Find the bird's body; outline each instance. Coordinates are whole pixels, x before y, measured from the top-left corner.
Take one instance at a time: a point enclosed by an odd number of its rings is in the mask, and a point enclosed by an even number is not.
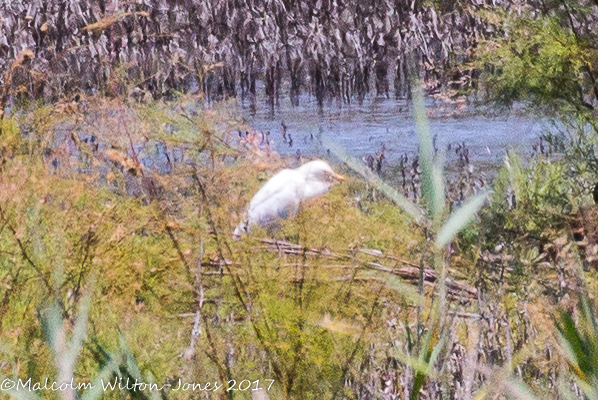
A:
[[[247,212],[247,220],[261,225],[268,223],[272,218],[279,217],[285,218],[290,216],[295,213],[299,205],[299,199],[304,196],[302,187],[305,183],[304,177],[295,170],[286,169],[279,172],[270,179],[256,194],[250,202]]]
[[[307,163],[296,169],[284,169],[273,176],[254,196],[250,202],[244,220],[235,228],[234,236],[239,238],[242,233],[247,233],[252,225],[265,226],[279,219],[283,219],[295,216],[302,201],[325,194],[336,181],[345,179],[341,176],[336,174],[328,164],[321,160],[315,160]]]

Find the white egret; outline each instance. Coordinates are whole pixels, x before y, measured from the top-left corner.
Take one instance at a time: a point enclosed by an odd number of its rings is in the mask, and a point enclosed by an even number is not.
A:
[[[325,194],[338,181],[342,181],[346,178],[334,172],[328,163],[322,160],[314,160],[303,165],[296,169],[285,169],[279,172],[270,179],[266,183],[254,196],[250,202],[243,219],[234,232],[233,236],[238,239],[243,234],[248,232],[252,225],[265,226],[278,219],[292,217],[296,214],[302,201]]]

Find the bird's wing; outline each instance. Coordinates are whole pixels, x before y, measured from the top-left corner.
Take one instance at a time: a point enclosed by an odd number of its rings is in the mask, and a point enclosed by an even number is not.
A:
[[[305,199],[320,196],[328,192],[332,185],[330,182],[326,182],[314,180],[307,180],[304,189],[303,195]]]
[[[303,177],[294,170],[284,169],[276,174],[263,185],[253,197],[249,204],[249,209],[256,205],[261,203],[274,196],[279,192],[287,190],[291,186],[295,187],[304,181]]]
[[[279,217],[285,217],[286,213],[295,211],[298,207],[299,201],[304,197],[302,193],[305,185],[305,180],[302,175],[293,170],[282,170],[268,181],[256,194],[250,202],[248,210],[249,223],[261,223]]]

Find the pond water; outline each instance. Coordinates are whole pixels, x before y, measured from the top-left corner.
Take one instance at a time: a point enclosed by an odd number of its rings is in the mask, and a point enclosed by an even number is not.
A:
[[[306,95],[300,98],[299,106],[292,106],[288,98],[281,99],[279,106],[270,107],[264,99],[258,99],[256,107],[252,107],[248,101],[240,102],[245,121],[255,129],[265,132],[271,132],[269,136],[273,149],[284,155],[296,154],[298,150],[303,156],[326,155],[320,139],[330,140],[341,146],[354,156],[362,158],[368,155],[375,155],[384,145],[386,162],[394,163],[405,153],[412,155],[417,151],[417,139],[409,103],[405,100],[378,98],[365,99],[362,104],[339,104],[335,102],[319,107],[316,100]],[[447,150],[450,144],[452,150],[446,152],[447,161],[456,160],[455,147],[464,141],[469,150],[470,161],[480,164],[500,164],[509,148],[523,154],[531,153],[533,144],[538,142],[540,136],[550,130],[551,125],[546,119],[511,115],[496,117],[485,117],[457,104],[449,105],[432,100],[427,101],[431,132],[435,137],[436,148]],[[286,138],[283,138],[283,123],[286,127]]]
[[[419,148],[409,101],[381,98],[366,98],[362,103],[342,104],[335,102],[320,107],[315,99],[307,95],[302,95],[297,106],[292,106],[288,96],[280,99],[280,105],[271,107],[263,96],[253,104],[248,101],[238,100],[238,111],[249,126],[266,134],[273,149],[282,155],[293,156],[331,158],[322,142],[333,142],[360,160],[384,150],[384,165],[396,166],[403,155],[407,155],[411,164]],[[532,154],[532,146],[540,141],[540,136],[554,130],[548,119],[529,116],[505,115],[493,118],[482,115],[460,103],[449,104],[428,98],[427,103],[431,132],[438,150],[445,150],[449,171],[459,157],[456,152],[458,145],[464,143],[468,150],[468,161],[485,171],[492,172],[501,164],[507,151],[512,149],[523,155]],[[192,161],[186,155],[187,147],[169,146],[159,141],[149,142],[132,142],[135,152],[144,168],[168,175],[172,170],[172,164]],[[87,166],[79,168],[80,172],[89,173],[91,167],[90,160],[79,151],[79,146],[71,140],[72,126],[68,124],[58,124],[48,150],[48,162],[55,168],[59,168],[61,162],[58,156],[62,149]],[[107,151],[111,144],[81,130],[77,133],[79,140],[98,150]],[[101,163],[102,177],[109,172],[111,164],[106,161]],[[125,144],[125,152],[129,155],[129,145]]]

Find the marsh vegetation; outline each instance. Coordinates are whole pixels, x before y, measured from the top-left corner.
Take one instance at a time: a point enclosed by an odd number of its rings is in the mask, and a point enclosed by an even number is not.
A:
[[[0,379],[90,383],[97,388],[29,391],[4,390],[0,397],[81,399],[154,398],[244,399],[259,396],[251,390],[177,391],[178,382],[214,382],[267,387],[270,399],[367,399],[596,398],[597,327],[595,319],[598,212],[593,200],[598,164],[595,117],[596,96],[594,36],[597,4],[589,2],[494,3],[470,2],[161,2],[14,2],[0,4],[0,62],[2,73],[0,133]],[[325,97],[357,102],[373,90],[382,95],[393,93],[410,99],[420,150],[396,165],[383,164],[384,150],[364,161],[354,159],[333,143],[325,143],[337,170],[351,179],[303,205],[298,215],[273,232],[257,229],[238,242],[231,235],[252,195],[280,168],[299,165],[301,157],[282,157],[269,146],[266,133],[248,127],[231,97],[255,95],[256,81],[261,79],[273,105],[286,83],[291,98],[305,89],[322,102]],[[464,143],[450,174],[445,173],[443,149],[436,149],[428,128],[423,95],[440,95],[448,100],[465,95],[498,108],[522,99],[527,109],[557,117],[559,131],[542,136],[530,158],[510,152],[488,177],[476,175]],[[161,391],[103,390],[101,382],[116,379],[173,385]]]

